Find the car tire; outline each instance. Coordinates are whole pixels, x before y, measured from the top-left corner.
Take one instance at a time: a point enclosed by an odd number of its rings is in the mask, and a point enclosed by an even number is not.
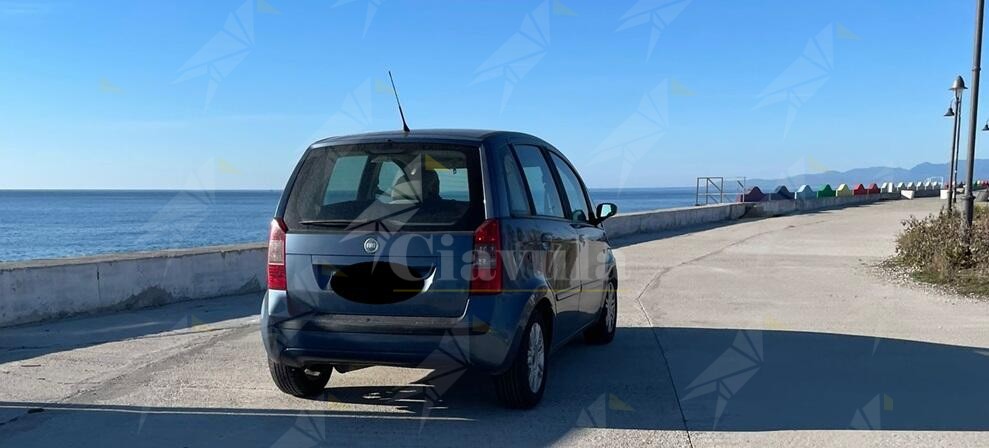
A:
[[[538,404],[544,393],[548,371],[549,336],[547,332],[545,320],[540,313],[535,312],[530,318],[526,326],[513,361],[508,370],[494,377],[497,395],[502,404],[508,407],[518,409],[529,409]]]
[[[605,298],[600,311],[598,319],[593,325],[584,332],[584,338],[587,343],[600,345],[610,343],[614,338],[617,328],[618,301],[617,286],[616,280],[609,280],[605,285],[604,292]]]
[[[332,373],[332,369],[318,371],[318,375],[312,375],[306,372],[306,370],[289,366],[269,360],[268,364],[270,373],[275,384],[284,393],[298,397],[310,397],[315,396],[322,392],[329,380]]]

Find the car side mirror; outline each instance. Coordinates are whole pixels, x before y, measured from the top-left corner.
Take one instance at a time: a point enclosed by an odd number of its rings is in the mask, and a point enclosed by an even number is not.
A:
[[[595,224],[599,224],[608,218],[615,215],[618,210],[617,205],[610,203],[599,203],[596,208],[596,220]]]

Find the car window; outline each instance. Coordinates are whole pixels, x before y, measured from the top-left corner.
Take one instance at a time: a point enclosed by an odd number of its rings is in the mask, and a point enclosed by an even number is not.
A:
[[[559,192],[541,148],[527,145],[519,145],[515,147],[515,152],[521,165],[523,174],[527,183],[530,197],[533,203],[535,214],[540,215],[565,218]]]
[[[473,229],[483,218],[483,195],[479,186],[480,179],[477,149],[457,145],[408,143],[404,144],[361,144],[313,149],[303,161],[286,203],[285,220],[289,227],[310,226],[309,230],[323,229],[339,225],[346,228],[364,225],[373,228],[399,229],[406,226],[441,229]]]
[[[340,203],[357,199],[358,191],[358,187],[361,181],[363,170],[367,163],[368,155],[346,155],[338,158],[334,164],[328,180],[322,201],[323,205],[327,205]]]
[[[554,164],[560,177],[570,210],[571,216],[570,218],[573,222],[584,223],[588,222],[590,209],[582,186],[576,174],[572,169],[569,164],[556,154],[550,153]]]
[[[438,192],[440,198],[449,200],[468,201],[470,192],[468,182],[467,169],[460,167],[448,167],[438,164],[432,164],[427,161],[427,168],[436,173],[439,185]]]
[[[388,160],[382,160],[377,163],[378,168],[377,179],[377,189],[374,193],[381,200],[387,200],[389,191],[404,174],[403,170],[394,161]]]
[[[509,200],[509,204],[512,215],[519,216],[531,215],[531,211],[524,182],[517,162],[514,155],[510,152],[506,152],[503,159],[506,187]]]

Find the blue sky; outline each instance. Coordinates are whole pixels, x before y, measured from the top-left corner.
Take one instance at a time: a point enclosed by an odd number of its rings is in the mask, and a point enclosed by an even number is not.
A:
[[[385,70],[393,69],[411,128],[458,127],[531,131],[568,153],[591,187],[691,186],[696,176],[782,177],[803,172],[880,165],[906,167],[947,158],[951,122],[941,117],[951,97],[947,89],[956,74],[970,78],[974,5],[969,1],[880,0],[876,1],[583,0],[465,1],[357,0],[215,0],[207,2],[57,1],[0,0],[0,188],[282,188],[302,149],[318,137],[400,127]]]

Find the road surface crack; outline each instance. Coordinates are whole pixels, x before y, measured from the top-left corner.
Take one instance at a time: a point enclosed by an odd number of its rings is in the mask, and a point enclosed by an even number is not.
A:
[[[219,341],[225,338],[241,335],[246,331],[255,331],[250,324],[228,328],[224,328],[223,331],[209,332],[215,334],[183,344],[170,350],[172,352],[161,358],[159,353],[154,353],[150,361],[141,361],[130,364],[137,367],[132,369],[126,369],[113,377],[102,380],[97,383],[93,387],[81,389],[55,402],[58,403],[70,403],[84,395],[96,393],[110,389],[119,383],[126,377],[130,376],[137,372],[148,371],[154,372],[161,366],[173,361],[199,352],[213,346]],[[150,375],[146,377],[154,377]]]

